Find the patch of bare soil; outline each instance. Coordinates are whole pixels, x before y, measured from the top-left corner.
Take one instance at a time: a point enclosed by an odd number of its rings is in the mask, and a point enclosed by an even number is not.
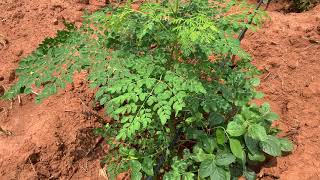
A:
[[[105,152],[103,145],[102,138],[98,137],[93,134],[93,129],[99,126],[99,119],[90,115],[92,105],[89,103],[93,96],[93,92],[88,91],[84,82],[84,74],[80,74],[75,77],[76,82],[66,90],[46,100],[40,105],[35,104],[32,96],[21,96],[21,104],[17,101],[11,102],[0,101],[0,179],[105,179],[99,176],[100,165],[99,161]],[[102,3],[92,1],[88,4],[79,3],[78,0],[0,0],[0,96],[4,92],[15,79],[14,71],[18,64],[19,59],[23,58],[35,50],[39,43],[49,36],[54,36],[56,31],[63,28],[63,20],[67,20],[75,23],[79,26],[84,9],[91,12],[101,8]]]
[[[302,13],[292,13],[284,14],[274,11],[268,12],[271,20],[264,25],[258,32],[249,32],[243,42],[243,46],[254,58],[254,64],[258,66],[260,70],[264,71],[260,88],[266,94],[265,99],[270,102],[274,110],[281,115],[281,119],[276,124],[283,130],[281,137],[287,137],[293,141],[295,145],[295,149],[292,154],[286,156],[271,160],[265,166],[260,173],[260,178],[265,179],[298,180],[316,180],[320,179],[320,117],[320,4],[310,11]],[[276,6],[270,7],[275,10]]]

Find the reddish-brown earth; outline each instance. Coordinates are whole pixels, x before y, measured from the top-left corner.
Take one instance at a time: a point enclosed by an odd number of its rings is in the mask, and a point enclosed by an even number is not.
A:
[[[277,4],[270,7],[269,14],[271,19],[257,32],[249,32],[243,42],[243,46],[254,58],[254,63],[264,72],[260,88],[266,95],[265,100],[269,101],[275,111],[281,115],[281,119],[276,124],[284,131],[280,134],[294,141],[295,147],[293,153],[286,156],[271,160],[265,164],[258,177],[262,179],[301,180],[320,180],[320,64],[320,5],[305,13],[292,13],[284,14],[277,11],[281,7]],[[99,120],[94,116],[89,115],[92,110],[91,99],[94,93],[86,89],[84,74],[78,74],[75,78],[75,83],[67,89],[37,105],[33,101],[33,96],[21,96],[22,105],[17,100],[12,103],[0,100],[0,179],[103,179],[103,175],[99,175],[100,166],[99,161],[105,150],[100,138],[93,135],[93,128],[99,126]],[[2,91],[1,87],[8,88],[15,79],[13,71],[17,67],[19,59],[29,55],[46,36],[54,36],[55,32],[64,27],[61,22],[64,18],[80,25],[82,12],[85,8],[92,12],[100,7],[101,3],[91,1],[89,5],[85,5],[72,0],[1,0],[0,5],[0,95]]]
[[[260,177],[270,179],[279,178],[282,180],[316,180],[320,179],[320,107],[320,7],[319,5],[312,10],[304,13],[296,14],[297,13],[283,14],[273,10],[277,10],[276,6],[271,6],[271,12],[269,12],[271,20],[265,23],[263,27],[257,32],[250,32],[243,42],[243,46],[254,58],[254,63],[260,70],[264,71],[262,77],[262,83],[259,89],[266,94],[265,99],[270,102],[274,110],[282,117],[276,124],[284,131],[280,135],[287,137],[293,141],[295,145],[295,149],[292,154],[285,157],[278,158],[267,163],[260,173]]]
[[[98,119],[87,115],[91,110],[89,101],[92,97],[93,93],[85,90],[84,79],[84,75],[79,75],[75,78],[76,82],[66,90],[46,100],[41,105],[36,105],[30,96],[21,96],[22,102],[20,107],[18,101],[11,103],[0,100],[0,179],[103,179],[99,174],[100,167],[99,160],[102,156],[103,150],[100,146],[95,145],[99,144],[100,139],[93,135],[93,128],[99,126]],[[20,59],[30,54],[45,37],[55,35],[56,31],[63,28],[63,18],[79,25],[84,10],[93,11],[101,7],[101,3],[93,2],[89,5],[78,3],[74,0],[1,0],[0,5],[0,43],[0,66],[0,76],[4,77],[4,80],[0,81],[0,86],[7,88],[15,78],[13,71],[17,66]]]

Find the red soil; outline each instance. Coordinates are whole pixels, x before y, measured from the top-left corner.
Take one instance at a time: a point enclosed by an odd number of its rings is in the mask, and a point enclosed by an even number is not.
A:
[[[285,157],[278,158],[267,163],[265,168],[262,169],[260,176],[269,179],[273,179],[277,177],[283,180],[316,180],[320,179],[320,134],[320,62],[320,4],[312,10],[308,12],[297,14],[296,13],[284,14],[273,11],[269,12],[271,19],[257,32],[250,32],[243,42],[243,46],[254,58],[254,63],[257,67],[265,72],[262,76],[262,84],[258,89],[266,94],[265,99],[270,102],[274,110],[282,117],[276,124],[284,131],[280,134],[290,139],[295,143],[295,149],[292,154]]]
[[[243,42],[243,46],[254,58],[254,63],[265,72],[262,76],[262,83],[259,89],[266,93],[265,100],[269,101],[275,111],[281,115],[281,119],[276,124],[284,131],[280,134],[289,138],[295,143],[295,149],[292,154],[268,161],[259,174],[260,179],[309,180],[315,180],[320,179],[320,134],[320,64],[320,5],[308,12],[297,14],[293,13],[285,14],[275,11],[278,6],[272,5],[269,14],[271,18],[258,32],[249,32]],[[87,114],[93,110],[90,101],[94,93],[86,89],[84,74],[80,74],[75,77],[75,83],[67,89],[48,99],[39,105],[34,104],[32,96],[22,96],[22,105],[20,106],[17,100],[12,103],[0,100],[0,179],[103,179],[103,176],[99,175],[100,166],[99,161],[104,152],[100,137],[93,136],[92,129],[99,126],[98,119]],[[95,10],[99,8],[98,3],[92,1],[90,5],[85,5],[72,0],[1,0],[0,8],[0,95],[2,86],[8,88],[15,78],[13,71],[17,67],[19,59],[30,54],[45,37],[54,35],[57,30],[63,28],[61,21],[64,18],[74,22],[80,24],[83,9]]]
[[[13,102],[13,105],[9,102],[0,101],[0,179],[104,179],[99,174],[100,167],[99,160],[102,156],[103,150],[100,146],[96,146],[101,138],[97,137],[93,135],[93,128],[100,126],[96,118],[87,115],[91,110],[89,101],[92,97],[93,93],[85,90],[86,88],[83,81],[85,79],[83,75],[79,75],[75,78],[76,82],[66,90],[46,100],[41,105],[36,105],[30,96],[21,96],[22,104],[20,107],[18,101]],[[45,37],[55,35],[56,31],[63,28],[62,21],[64,18],[77,24],[81,23],[82,10],[87,9],[93,11],[100,8],[99,4],[91,5],[86,5],[78,3],[74,0],[69,0],[65,1],[61,0],[2,0],[0,3],[0,32],[3,44],[0,43],[0,76],[4,77],[4,81],[0,81],[0,86],[7,88],[15,78],[14,71],[18,64],[19,59],[30,54]]]

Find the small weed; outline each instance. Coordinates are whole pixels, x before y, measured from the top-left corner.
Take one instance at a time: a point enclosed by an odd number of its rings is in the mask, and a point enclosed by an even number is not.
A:
[[[292,11],[299,12],[301,12],[309,10],[315,6],[315,5],[320,3],[320,1],[318,0],[293,0],[292,3],[291,7]]]

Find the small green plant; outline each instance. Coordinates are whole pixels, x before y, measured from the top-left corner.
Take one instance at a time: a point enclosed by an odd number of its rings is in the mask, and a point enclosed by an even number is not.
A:
[[[292,10],[299,12],[302,12],[308,10],[309,10],[317,4],[320,2],[317,0],[293,0],[292,3],[292,8],[291,6]]]
[[[114,179],[119,173],[129,171],[132,179],[144,179],[148,176],[159,177],[166,179],[205,179],[224,180],[244,176],[249,179],[255,179],[255,173],[248,168],[253,162],[263,162],[267,156],[279,156],[284,152],[290,152],[293,147],[290,141],[276,137],[278,129],[272,127],[272,122],[279,117],[271,111],[268,102],[259,106],[250,102],[256,98],[262,98],[263,94],[254,90],[259,84],[258,71],[250,62],[250,56],[240,48],[240,42],[233,37],[243,28],[248,27],[252,29],[261,24],[265,14],[259,10],[253,20],[254,25],[247,24],[252,7],[244,2],[232,1],[208,1],[200,0],[184,1],[176,0],[141,4],[139,9],[132,9],[129,3],[122,7],[111,7],[87,16],[81,28],[77,30],[72,24],[66,24],[66,29],[59,32],[56,38],[46,39],[34,53],[21,61],[18,69],[19,81],[5,94],[5,98],[13,98],[20,93],[30,93],[35,90],[40,91],[37,101],[56,93],[58,88],[64,88],[66,84],[72,82],[74,71],[88,70],[88,81],[91,87],[97,89],[95,100],[104,106],[106,113],[114,120],[96,131],[105,137],[109,145],[109,152],[103,160],[107,165],[109,179]],[[154,168],[160,160],[164,164],[158,173]],[[172,148],[168,148],[175,139],[177,144]],[[234,55],[240,60],[232,61],[230,57]]]

